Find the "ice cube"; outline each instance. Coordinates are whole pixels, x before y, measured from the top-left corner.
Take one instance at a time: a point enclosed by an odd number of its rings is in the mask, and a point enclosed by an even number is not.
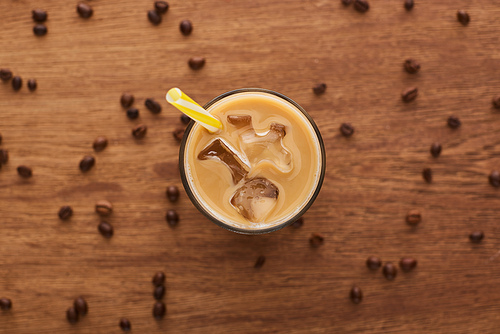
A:
[[[235,152],[226,145],[223,141],[219,139],[215,139],[204,149],[198,154],[198,159],[202,160],[213,159],[218,160],[224,163],[230,170],[234,184],[236,184],[242,180],[248,173],[249,168],[238,156]]]
[[[255,222],[261,222],[269,214],[276,205],[279,192],[278,188],[269,180],[265,178],[255,178],[245,182],[241,187],[237,189],[231,199],[231,203],[241,215],[250,221]]]
[[[247,126],[251,126],[252,122],[252,119],[250,115],[230,115],[226,117],[228,122],[229,123],[233,125],[237,128],[241,128]]]

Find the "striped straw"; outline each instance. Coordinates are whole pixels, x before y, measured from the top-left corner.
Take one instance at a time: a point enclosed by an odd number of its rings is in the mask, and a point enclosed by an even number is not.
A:
[[[222,123],[184,93],[178,88],[171,88],[166,95],[166,100],[175,107],[188,116],[198,122],[210,132],[214,133],[221,129],[222,129]]]

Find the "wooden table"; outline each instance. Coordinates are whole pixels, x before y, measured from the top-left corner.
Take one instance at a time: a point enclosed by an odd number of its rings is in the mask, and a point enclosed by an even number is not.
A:
[[[0,132],[4,138],[0,148],[9,149],[10,159],[0,172],[0,296],[12,299],[13,309],[0,314],[0,333],[120,333],[119,318],[128,317],[135,333],[500,333],[500,190],[487,183],[490,170],[500,169],[500,111],[493,110],[490,99],[500,92],[500,4],[497,0],[459,1],[416,0],[415,8],[407,13],[401,0],[372,1],[370,10],[363,14],[341,4],[340,0],[170,1],[170,9],[159,26],[154,26],[145,18],[154,1],[115,0],[89,1],[95,13],[88,21],[75,14],[76,1],[3,0],[0,5],[2,15],[0,65],[25,79],[37,78],[38,90],[14,92],[9,84],[0,84]],[[233,88],[262,87],[282,92],[302,105],[316,120],[327,147],[327,173],[321,194],[304,217],[304,225],[261,236],[238,235],[219,228],[197,212],[185,194],[173,205],[164,196],[167,185],[181,185],[177,167],[178,145],[171,132],[182,125],[177,112],[163,100],[165,92],[176,85],[202,103]],[[418,268],[391,281],[365,267],[366,257],[374,255],[397,264],[403,255],[417,258]],[[153,319],[152,275],[159,270],[166,272],[166,317],[160,321]],[[108,241],[96,231],[100,219],[93,210],[96,200],[111,200],[115,210],[108,220],[115,228],[115,235]],[[89,314],[73,326],[66,319],[66,310],[80,294],[89,303]],[[35,37],[30,11],[40,6],[49,12],[47,36]],[[124,91],[135,95],[141,118],[130,122],[118,100]],[[414,229],[405,223],[405,214],[413,208],[422,211],[422,222]],[[87,154],[95,154],[97,164],[89,173],[80,173],[79,161]],[[419,87],[419,98],[408,104],[401,102],[401,90],[411,86]],[[423,64],[419,74],[404,73],[402,63],[410,56]],[[109,137],[109,146],[99,154],[92,151],[92,142],[99,134]],[[161,102],[164,111],[156,116],[145,109],[144,100],[149,97]],[[173,208],[180,214],[180,225],[170,229],[165,220],[165,211]],[[130,129],[141,122],[150,128],[142,141],[133,140]],[[206,56],[206,67],[196,72],[186,65],[191,56]],[[364,291],[364,299],[358,306],[349,301],[349,291],[354,284]],[[68,222],[61,221],[56,214],[62,205],[72,205],[75,214]],[[191,19],[195,30],[187,38],[178,31],[180,20]],[[34,176],[26,181],[15,173],[18,165],[32,166]],[[338,129],[344,121],[356,127],[352,138],[342,137]],[[443,153],[438,159],[431,156],[428,149],[435,140],[443,143]],[[485,238],[481,244],[472,244],[467,236],[474,230],[484,230]],[[326,241],[320,248],[309,247],[311,233],[321,233]],[[472,20],[464,27],[456,19],[456,10],[466,9]],[[445,125],[450,114],[460,117],[463,125],[455,131]],[[325,95],[314,96],[311,87],[323,81],[328,87]],[[421,172],[426,166],[433,169],[434,183],[425,184]],[[267,257],[262,269],[253,268],[259,254]]]

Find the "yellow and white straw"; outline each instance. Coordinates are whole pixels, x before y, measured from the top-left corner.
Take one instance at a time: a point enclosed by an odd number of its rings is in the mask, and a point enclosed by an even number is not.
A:
[[[203,108],[178,88],[171,88],[166,95],[166,100],[175,107],[188,116],[198,122],[210,132],[214,133],[221,129],[222,129],[222,123]]]

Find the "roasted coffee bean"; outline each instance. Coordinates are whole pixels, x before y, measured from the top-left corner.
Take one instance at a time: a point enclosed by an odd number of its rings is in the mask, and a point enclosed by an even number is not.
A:
[[[137,119],[139,116],[139,110],[135,108],[129,108],[126,113],[128,118],[132,120]]]
[[[166,191],[166,195],[170,202],[176,202],[178,199],[180,194],[179,190],[177,186],[168,186]]]
[[[259,269],[263,266],[266,260],[265,256],[261,255],[257,258],[257,259],[254,265],[254,268]]]
[[[47,20],[47,12],[41,9],[34,9],[36,10],[32,10],[32,17],[35,22],[43,23],[44,22]]]
[[[321,246],[324,242],[324,238],[320,234],[314,233],[313,233],[310,238],[309,241],[311,246],[313,247],[317,247]]]
[[[28,89],[31,91],[35,91],[37,88],[37,83],[35,79],[29,79],[27,83]]]
[[[68,321],[73,324],[77,322],[79,318],[79,316],[77,310],[73,307],[69,307],[66,312],[66,316]]]
[[[42,36],[46,35],[48,31],[47,27],[43,24],[37,24],[33,27],[33,31],[36,36]]]
[[[346,6],[350,5],[351,4],[353,0],[341,0],[342,4]]]
[[[1,70],[0,68],[0,79],[3,81],[7,81],[11,79],[12,77],[12,71],[9,69],[2,68]]]
[[[404,3],[404,5],[405,9],[409,11],[413,9],[414,5],[414,1],[412,0],[405,0]]]
[[[88,306],[86,300],[81,296],[74,300],[74,307],[76,311],[77,311],[79,315],[86,315],[88,311]]]
[[[19,175],[20,176],[24,178],[28,178],[32,177],[32,169],[29,167],[22,165],[17,167],[17,171]]]
[[[432,156],[436,158],[441,154],[442,148],[441,144],[437,142],[436,142],[432,144],[430,150]]]
[[[94,151],[98,152],[102,151],[106,148],[108,144],[108,140],[107,138],[103,136],[100,136],[96,138],[93,143],[93,147]]]
[[[407,103],[412,101],[416,99],[418,95],[418,89],[415,87],[411,87],[409,88],[408,88],[403,91],[401,96],[403,101]]]
[[[408,224],[415,225],[421,222],[422,216],[421,218],[421,214],[419,210],[411,210],[407,213],[406,220],[406,221]]]
[[[160,286],[156,286],[153,293],[154,298],[159,301],[164,297],[165,293],[165,287],[162,285],[158,285]]]
[[[103,236],[107,238],[111,238],[113,236],[114,232],[112,225],[104,221],[102,221],[98,226],[98,230]]]
[[[120,99],[120,102],[123,108],[128,108],[133,104],[134,100],[134,96],[128,93],[123,93]]]
[[[417,260],[413,258],[410,258],[406,257],[401,259],[399,263],[400,268],[405,272],[408,272],[414,269],[417,265]]]
[[[130,331],[131,329],[131,325],[130,321],[126,318],[121,318],[119,324],[120,328],[124,331]]]
[[[494,187],[500,187],[500,173],[498,170],[494,170],[490,173],[489,178],[489,180],[490,184]]]
[[[500,95],[497,96],[492,99],[492,104],[494,108],[500,109]]]
[[[312,87],[314,94],[319,95],[325,93],[327,86],[325,83],[319,83]]]
[[[391,263],[392,262],[388,262],[384,264],[383,269],[383,274],[387,280],[394,280],[397,275],[397,270],[396,266]]]
[[[484,233],[481,231],[473,231],[469,236],[470,241],[474,243],[479,243],[483,240],[484,236]]]
[[[145,104],[146,108],[152,112],[152,113],[157,114],[161,112],[162,111],[162,107],[161,106],[158,102],[151,98],[149,98],[145,100]]]
[[[177,128],[177,129],[173,131],[173,135],[176,140],[180,142],[182,140],[185,130],[184,128]]]
[[[354,127],[349,123],[342,123],[339,129],[340,129],[341,134],[346,137],[350,137],[354,132]]]
[[[8,150],[4,149],[0,149],[0,164],[5,164],[7,163],[9,159],[9,155]]]
[[[380,269],[381,263],[382,263],[380,258],[373,256],[371,256],[366,260],[366,264],[369,269],[372,270],[377,270],[379,267]]]
[[[168,10],[169,9],[169,5],[167,2],[163,1],[156,1],[154,5],[157,12],[161,14],[165,14]]]
[[[174,210],[168,210],[166,214],[166,220],[168,224],[172,227],[173,227],[177,226],[179,221],[179,217],[176,211]]]
[[[424,179],[427,183],[432,183],[432,172],[431,168],[424,168],[422,172],[422,175]]]
[[[16,91],[20,90],[22,86],[22,78],[18,76],[13,76],[11,84],[12,84],[12,88]]]
[[[155,10],[150,10],[147,12],[147,16],[150,22],[154,25],[158,25],[162,22],[162,18],[160,14]]]
[[[187,125],[191,120],[191,118],[185,114],[182,113],[180,117],[180,119],[182,123]]]
[[[93,14],[93,10],[90,5],[83,3],[79,3],[77,6],[77,12],[81,18],[90,18]]]
[[[456,129],[460,127],[461,126],[461,122],[458,117],[452,116],[450,116],[447,121],[448,126],[453,129]]]
[[[302,227],[304,223],[304,221],[303,217],[301,217],[295,221],[291,224],[292,227],[297,229]]]
[[[6,298],[0,298],[0,309],[5,310],[10,310],[12,307],[12,301],[10,299]]]
[[[144,138],[147,132],[147,126],[141,124],[141,125],[136,126],[132,131],[132,134],[136,139],[140,139]]]
[[[166,278],[164,272],[158,271],[160,272],[155,273],[155,274],[152,279],[152,282],[154,286],[159,286],[164,284]]]
[[[80,162],[79,167],[82,172],[88,172],[95,164],[95,158],[92,156],[84,156],[84,157]]]
[[[350,297],[353,303],[358,304],[362,301],[363,297],[363,295],[362,291],[359,287],[355,286],[353,286],[350,292]]]
[[[369,1],[363,0],[355,0],[354,3],[354,8],[359,12],[363,13],[369,10],[370,6],[368,2]]]
[[[406,60],[405,59],[404,67],[407,72],[411,74],[417,73],[420,70],[421,66],[416,60],[410,58]]]
[[[0,145],[2,142],[2,136],[0,133]],[[2,164],[1,160],[1,156],[0,159],[0,166]]]
[[[469,24],[470,20],[470,17],[468,13],[462,10],[458,10],[460,11],[457,11],[457,19],[461,24],[465,26]]]
[[[63,220],[66,220],[70,218],[73,214],[73,209],[70,207],[72,206],[62,206],[59,211],[58,214],[59,218]]]
[[[204,57],[193,57],[189,59],[188,64],[190,68],[194,70],[198,70],[204,67],[206,60]]]
[[[162,302],[156,302],[153,307],[153,315],[157,320],[161,319],[165,316],[166,312],[166,307],[164,303]]]
[[[96,213],[97,213],[102,216],[107,216],[111,214],[113,210],[112,204],[108,201],[106,200],[101,200],[97,202],[96,201],[95,209]]]
[[[183,35],[187,36],[191,34],[193,28],[192,25],[191,21],[187,20],[184,20],[180,22],[180,30]]]

